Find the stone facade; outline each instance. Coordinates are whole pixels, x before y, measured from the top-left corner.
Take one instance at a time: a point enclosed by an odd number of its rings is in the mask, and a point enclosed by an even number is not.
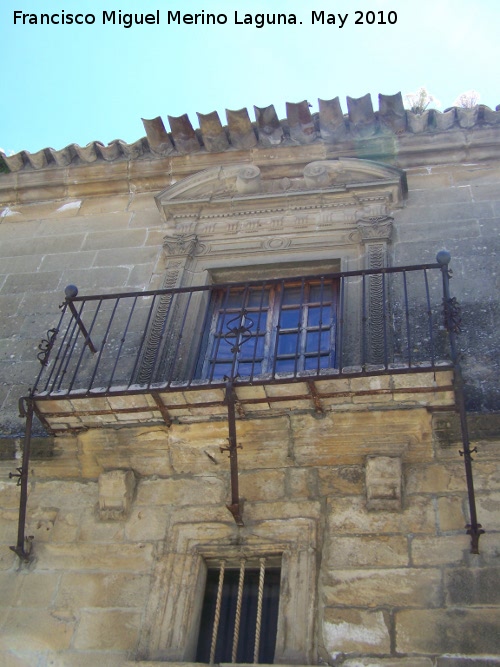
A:
[[[290,105],[287,124],[259,109],[255,125],[230,111],[226,130],[211,116],[200,116],[200,132],[190,131],[185,118],[171,120],[171,135],[158,120],[145,122],[148,138],[131,146],[73,148],[5,159],[10,172],[0,175],[0,305],[2,434],[0,449],[0,663],[7,665],[184,665],[194,661],[207,562],[272,554],[282,565],[275,662],[281,664],[327,664],[346,667],[489,667],[500,663],[500,435],[498,379],[498,223],[500,215],[500,113],[482,108],[423,117],[406,114],[383,97],[378,115],[363,101],[349,100],[349,117],[340,122],[334,101],[320,104],[320,116],[306,123],[301,105]],[[50,337],[67,284],[77,284],[81,294],[137,292],[247,280],[430,263],[444,246],[452,253],[452,292],[461,305],[460,345],[471,443],[478,518],[485,531],[474,554],[464,527],[470,520],[457,399],[457,378],[451,367],[416,373],[399,370],[353,374],[235,386],[239,494],[244,525],[237,525],[227,508],[231,495],[227,396],[223,386],[101,395],[53,395],[37,402],[29,468],[26,531],[30,552],[24,561],[8,548],[17,542],[19,496],[14,473],[20,462],[26,421],[18,417],[17,403],[33,386]],[[380,354],[381,282],[371,276],[367,348],[373,360]],[[153,320],[145,336],[139,383],[151,378],[158,332]],[[159,323],[169,307],[168,293],[155,311]]]

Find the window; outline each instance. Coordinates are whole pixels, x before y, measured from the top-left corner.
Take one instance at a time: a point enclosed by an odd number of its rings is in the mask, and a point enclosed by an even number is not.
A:
[[[210,379],[249,377],[269,373],[296,373],[300,371],[317,371],[335,367],[336,306],[338,289],[337,280],[323,278],[310,280],[302,279],[222,288],[215,290],[212,297],[210,323],[201,370],[202,377]]]
[[[306,516],[292,517],[288,514],[276,516],[276,506],[272,504],[272,516],[255,521],[249,533],[251,545],[245,544],[246,540],[234,523],[213,521],[192,521],[183,516],[170,527],[168,548],[155,565],[150,593],[138,648],[137,659],[173,662],[193,662],[197,660],[200,629],[208,625],[209,637],[212,629],[211,621],[201,621],[207,578],[214,575],[217,580],[221,561],[225,561],[225,571],[234,570],[239,573],[241,559],[246,559],[246,570],[260,570],[262,553],[267,555],[265,566],[266,574],[276,577],[265,597],[269,600],[263,607],[277,605],[276,633],[271,636],[274,643],[274,664],[316,664],[314,621],[316,607],[318,514],[317,503],[301,503],[301,510]],[[229,633],[225,643],[230,645],[232,654],[233,633],[229,624]],[[279,595],[279,603],[269,602]],[[217,574],[209,574],[210,570],[216,570]],[[261,645],[268,640],[261,637]]]
[[[241,560],[239,565],[226,564],[224,560],[216,566],[208,568],[198,641],[196,661],[210,663],[234,662],[243,663],[273,663],[274,659],[278,617],[280,578],[280,568],[266,566],[266,559],[262,558],[255,563]]]

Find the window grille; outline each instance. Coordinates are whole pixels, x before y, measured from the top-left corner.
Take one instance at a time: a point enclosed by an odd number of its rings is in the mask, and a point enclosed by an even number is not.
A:
[[[266,558],[261,558],[256,562],[243,559],[239,562],[238,566],[221,561],[216,567],[208,567],[207,578],[201,618],[196,660],[210,664],[227,662],[238,663],[273,663],[278,619],[280,580],[280,568],[275,566],[269,559],[266,567]]]
[[[203,377],[211,379],[252,376],[267,373],[294,372],[335,367],[335,345],[338,280],[323,279],[317,280],[283,281],[266,286],[229,288],[217,290],[212,297],[212,314],[202,373]]]

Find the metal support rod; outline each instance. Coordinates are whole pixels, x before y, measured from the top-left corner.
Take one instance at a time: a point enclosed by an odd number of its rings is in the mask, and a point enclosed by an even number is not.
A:
[[[65,289],[66,300],[73,316],[75,319],[81,332],[85,339],[85,343],[89,348],[94,355],[97,351],[84,324],[83,323],[77,310],[76,309],[72,299],[76,297],[78,293],[78,288],[74,285],[68,285]]]
[[[22,464],[17,473],[10,473],[9,478],[17,477],[20,488],[20,494],[17,545],[10,547],[24,563],[31,561],[31,542],[33,538],[25,536],[25,532],[28,492],[28,482],[31,442],[32,428],[34,409],[33,400],[26,399],[27,407],[25,411],[26,419],[26,427],[23,445]]]
[[[449,251],[441,250],[436,258],[441,267],[443,282],[443,300],[445,320],[445,325],[449,335],[451,355],[454,369],[454,389],[456,405],[460,420],[463,449],[460,453],[464,459],[465,470],[469,504],[470,522],[466,527],[467,533],[471,538],[471,553],[479,554],[479,537],[485,532],[477,519],[474,485],[472,467],[472,461],[466,411],[465,407],[464,384],[460,360],[461,356],[458,350],[456,337],[459,330],[459,310],[455,299],[451,298],[449,285],[450,273],[448,266],[451,258]]]
[[[242,526],[244,525],[241,512],[242,512],[239,496],[238,469],[237,451],[238,447],[236,433],[235,408],[235,400],[232,382],[228,381],[226,384],[226,392],[225,399],[228,410],[228,440],[229,446],[226,448],[221,448],[221,451],[228,451],[230,462],[231,494],[231,504],[227,506],[234,518],[237,525]]]

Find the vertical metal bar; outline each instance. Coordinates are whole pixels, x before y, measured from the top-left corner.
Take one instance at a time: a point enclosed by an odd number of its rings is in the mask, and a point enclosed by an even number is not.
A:
[[[294,376],[296,376],[298,370],[301,370],[299,362],[301,361],[300,357],[302,356],[304,360],[304,371],[306,363],[305,351],[306,353],[307,335],[308,331],[307,327],[308,307],[304,304],[306,289],[305,277],[302,277],[301,282],[301,288],[299,306],[299,312],[297,326],[296,347],[294,365]],[[310,301],[310,296],[307,300]]]
[[[407,353],[408,367],[411,368],[412,366],[411,335],[409,312],[408,291],[407,282],[407,278],[406,271],[404,271],[403,274],[404,301],[405,319],[406,326],[407,344]]]
[[[68,391],[69,393],[73,388],[73,386],[77,378],[78,373],[85,354],[86,348],[85,344],[84,344],[77,362],[71,381],[69,382]],[[100,299],[94,314],[90,327],[90,332],[92,332],[102,305],[102,299]],[[99,355],[99,359],[102,352],[102,346]],[[102,344],[103,346],[105,341],[104,340]]]
[[[264,586],[265,570],[265,566],[266,558],[260,558],[260,568],[259,577],[258,598],[257,613],[256,624],[255,639],[254,650],[254,664],[258,664],[259,656],[262,617],[263,599]]]
[[[208,293],[206,306],[202,324],[199,334],[197,347],[193,357],[194,361],[190,375],[188,379],[188,385],[190,385],[196,376],[198,368],[203,372],[203,364],[204,360],[200,357],[202,351],[206,354],[210,352],[208,349],[209,341],[209,316],[214,313],[213,293],[214,295],[212,288],[209,288]],[[206,349],[201,350],[205,340],[206,344]]]
[[[26,399],[27,404],[26,417],[26,427],[23,445],[22,465],[18,470],[18,474],[10,474],[10,477],[18,477],[20,489],[18,528],[17,542],[16,546],[9,547],[15,552],[19,558],[25,562],[29,562],[31,549],[26,550],[25,546],[27,539],[25,535],[25,529],[27,508],[28,492],[28,483],[32,428],[34,409],[33,400]]]
[[[445,325],[448,332],[452,361],[454,365],[454,386],[455,398],[460,420],[463,449],[460,453],[464,459],[469,504],[470,522],[466,527],[467,533],[471,538],[471,553],[479,554],[479,537],[485,532],[478,521],[477,516],[472,468],[472,452],[477,449],[471,450],[465,405],[464,385],[461,364],[461,356],[458,350],[456,338],[458,326],[456,320],[457,312],[457,305],[455,299],[451,299],[449,285],[450,273],[448,267],[451,257],[447,251],[440,251],[436,258],[441,267],[443,290],[443,300],[445,320]]]
[[[220,563],[219,578],[216,602],[214,621],[212,633],[212,639],[211,644],[209,664],[212,665],[214,664],[215,655],[220,617],[222,597],[225,567],[225,562],[223,559]]]
[[[135,297],[132,304],[125,328],[121,338],[119,348],[118,348],[115,360],[113,367],[108,384],[107,390],[109,391],[111,387],[116,370],[120,356],[128,331],[132,317],[137,301],[137,297]]]
[[[102,342],[100,348],[98,355],[91,378],[88,386],[87,391],[90,392],[94,382],[100,362],[102,358],[103,353],[106,346],[109,333],[115,314],[120,302],[120,296],[115,301],[106,329],[104,337]],[[99,308],[102,303],[102,298],[99,305]]]
[[[143,328],[143,332],[138,350],[136,356],[134,366],[130,375],[128,386],[129,388],[134,381],[142,354],[143,347],[149,332],[149,326],[151,319],[153,313],[155,309],[156,299],[157,295],[155,294],[152,299],[151,303],[145,323]]]
[[[65,352],[62,357],[60,366],[53,384],[53,389],[60,390],[70,363],[77,343],[80,330],[77,325],[77,321],[73,319],[73,325],[69,340],[68,341]],[[83,300],[80,310],[80,315],[85,303]],[[57,387],[55,387],[56,380],[58,380]]]
[[[237,525],[244,526],[241,511],[239,493],[238,466],[237,449],[238,449],[236,432],[235,409],[235,398],[232,384],[229,380],[226,384],[226,400],[228,411],[228,439],[229,447],[223,450],[229,452],[230,464],[231,494],[231,505],[227,506],[234,518]]]
[[[178,354],[183,337],[185,328],[185,325],[191,301],[193,293],[193,291],[189,291],[187,299],[187,303],[185,305],[184,312],[177,335],[177,343],[172,357],[173,361],[171,367],[170,377],[166,378],[169,385],[174,379],[176,365],[174,361],[178,360]],[[178,294],[173,297],[177,296],[177,300],[180,301],[180,294]],[[154,372],[153,372],[150,383],[151,386],[151,382],[154,377]],[[174,310],[174,318],[177,313]],[[174,300],[172,298],[172,303]],[[160,369],[156,369],[157,371]]]
[[[250,381],[252,381],[254,377],[255,371],[255,365],[257,354],[258,348],[261,329],[261,324],[263,308],[264,298],[266,291],[266,282],[261,283],[261,290],[259,307],[259,311],[257,320],[257,324],[255,333],[254,348],[250,378]],[[263,349],[263,355],[267,354],[266,353],[266,338],[267,332],[266,330],[264,334]],[[268,302],[268,306],[266,310],[266,317],[265,324],[267,329],[267,323],[270,304]]]
[[[383,343],[383,355],[384,365],[387,370],[389,364],[388,351],[387,319],[388,293],[386,298],[386,276],[385,272],[382,272],[382,311]]]
[[[426,269],[423,270],[424,276],[426,293],[427,307],[427,311],[429,330],[429,335],[431,350],[430,349],[431,359],[431,364],[433,368],[435,365],[435,351],[434,346],[433,325],[432,310],[431,305],[430,294],[427,271]]]
[[[240,561],[239,581],[238,584],[237,600],[235,616],[235,621],[233,638],[232,655],[232,662],[235,663],[237,659],[237,654],[239,639],[239,635],[241,619],[241,609],[242,605],[244,584],[245,568],[245,560],[243,557]]]
[[[364,272],[362,275],[362,322],[361,333],[362,337],[361,346],[361,366],[363,371],[366,370],[366,359],[367,349],[366,351],[367,343],[367,323],[366,300],[366,277]]]
[[[231,288],[229,285],[225,287],[225,295],[221,294],[220,297],[221,306],[218,310],[218,312],[216,307],[214,314],[218,320],[220,316],[220,325],[216,320],[215,324],[213,350],[209,350],[209,375],[208,379],[212,381],[214,376],[218,354],[222,337],[223,329],[226,322],[226,318]]]
[[[278,347],[280,331],[280,321],[284,297],[285,283],[282,279],[279,284],[280,284],[280,289],[279,306],[277,312],[276,332],[274,344],[274,348],[272,364],[272,377],[274,378],[276,374],[276,368],[278,351]]]
[[[166,327],[175,297],[175,293],[168,292],[160,297],[160,301],[153,325],[156,323],[156,318],[160,312],[161,314],[162,322],[158,336],[156,347],[153,357],[149,365],[150,371],[147,383],[147,386],[150,387],[154,379],[155,368],[159,358],[162,347],[163,338],[165,333]],[[168,296],[172,297],[168,301],[165,306]]]
[[[73,316],[75,319],[81,332],[85,339],[84,345],[87,345],[91,351],[94,355],[97,351],[83,322],[72,301],[68,297],[68,304]]]
[[[343,350],[344,328],[344,313],[345,291],[345,278],[343,275],[340,279],[340,298],[339,309],[338,328],[337,339],[336,362],[338,366],[340,374],[342,373],[343,361]]]

